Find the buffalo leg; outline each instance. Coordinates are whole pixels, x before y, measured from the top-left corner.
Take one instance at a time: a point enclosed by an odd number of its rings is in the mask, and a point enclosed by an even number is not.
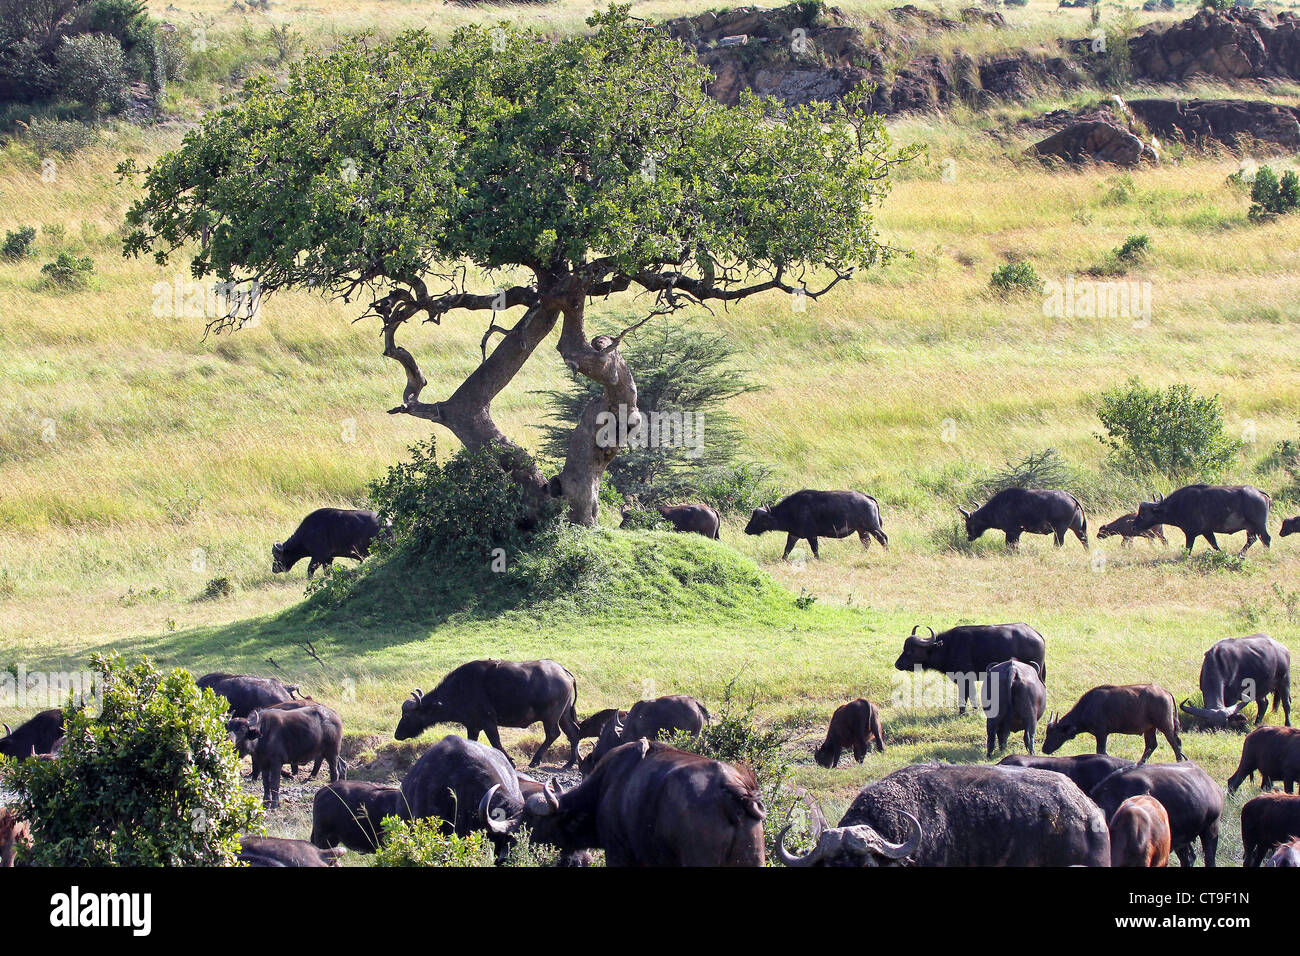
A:
[[[1029,755],[1033,755],[1035,751],[1036,723],[1030,722],[1025,728],[1023,736],[1026,749]]]
[[[1006,532],[1005,535],[1007,548],[1014,550],[1018,549],[1020,537],[1020,531],[1015,532]]]
[[[1144,752],[1138,763],[1143,764],[1147,761],[1158,745],[1155,729],[1149,729],[1144,733],[1145,747]]]
[[[1107,747],[1108,734],[1104,733],[1095,735],[1097,751],[1096,752],[1101,755],[1107,755],[1106,745]]]
[[[860,742],[855,744],[853,748],[854,757],[857,763],[862,764],[868,751],[868,744],[864,742]]]
[[[815,535],[807,538],[815,559],[819,559],[819,548],[818,539]]]
[[[1220,551],[1221,549],[1217,542],[1216,535],[1212,532],[1204,532],[1203,536],[1215,551]]]
[[[466,735],[469,740],[473,742],[477,742],[480,732],[481,732],[479,728],[466,726]]]
[[[497,726],[494,724],[489,724],[483,729],[490,743],[494,748],[505,754],[513,767],[514,762],[502,744]]]
[[[316,570],[321,564],[314,558],[312,558],[309,563],[307,570],[307,578],[312,578]]]
[[[317,757],[311,770],[306,779],[315,779],[325,759],[323,755]]]
[[[1217,847],[1219,838],[1219,824],[1216,820],[1205,829],[1201,835],[1202,850],[1205,856],[1205,868],[1216,868]]]
[[[1089,546],[1088,539],[1086,532],[1081,528],[1075,528],[1071,528],[1076,537],[1085,548],[1086,550]]]
[[[888,536],[881,530],[876,530],[871,532],[871,534],[880,544],[884,549],[888,549]]]
[[[1188,759],[1182,749],[1182,741],[1176,729],[1172,729],[1168,732],[1162,731],[1175,755],[1176,761],[1183,761]],[[1154,739],[1154,732],[1152,736]]]
[[[788,559],[789,555],[799,539],[794,533],[789,533],[787,536],[787,540],[782,557],[783,560]]]
[[[1009,723],[1004,723],[999,727],[998,736],[998,747],[1000,752],[1005,752],[1008,746],[1010,731]]]
[[[570,743],[571,749],[569,760],[566,765],[566,769],[576,766],[579,758],[579,745],[581,738],[580,731],[577,724],[575,711],[567,710],[559,719],[561,729]]]
[[[1280,698],[1282,707],[1284,712],[1284,718],[1285,726],[1289,727],[1292,726],[1290,712],[1291,706],[1289,690],[1275,693],[1275,707],[1278,699]]]
[[[869,550],[870,544],[870,537],[868,532],[861,529],[858,533],[864,550]]]
[[[1185,550],[1190,554],[1193,550],[1194,544],[1197,534],[1190,531],[1186,531],[1184,532],[1186,539]]]
[[[558,723],[552,722],[543,722],[545,734],[544,739],[541,745],[535,753],[529,764],[530,767],[535,767],[539,765],[546,752],[559,735],[559,728]]]
[[[1173,848],[1180,862],[1181,866],[1189,868],[1193,866],[1196,858],[1195,850],[1193,844],[1190,843]]]
[[[995,751],[996,726],[992,721],[987,721],[986,736],[987,742],[986,757],[991,759]]]
[[[1248,550],[1256,540],[1257,536],[1254,531],[1248,531],[1245,543],[1238,555],[1245,555]]]
[[[1155,536],[1161,543],[1163,547],[1168,547],[1168,541],[1164,534],[1162,529],[1157,528],[1155,531]]]

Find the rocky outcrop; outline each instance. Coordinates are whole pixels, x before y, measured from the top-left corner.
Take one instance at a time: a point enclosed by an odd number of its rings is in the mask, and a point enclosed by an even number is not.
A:
[[[1235,147],[1253,141],[1272,144],[1289,149],[1300,149],[1300,107],[1276,104],[1264,101],[1218,99],[1202,100],[1138,99],[1127,102],[1133,114],[1152,134],[1162,139],[1177,139],[1193,145],[1220,143]]]
[[[1089,120],[1071,124],[1036,144],[1031,151],[1042,157],[1054,157],[1074,163],[1092,162],[1128,166],[1133,166],[1144,160],[1156,160],[1154,150],[1133,133],[1109,122],[1097,120]]]
[[[1293,14],[1237,7],[1225,12],[1202,10],[1187,20],[1166,28],[1151,27],[1128,41],[1134,79],[1155,82],[1180,82],[1192,76],[1204,76],[1225,80],[1281,78],[1300,79],[1300,20]]]

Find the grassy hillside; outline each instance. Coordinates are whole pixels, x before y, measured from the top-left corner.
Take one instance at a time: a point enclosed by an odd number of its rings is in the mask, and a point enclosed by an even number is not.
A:
[[[1097,93],[972,114],[906,119],[890,124],[897,143],[927,143],[929,154],[902,173],[878,220],[885,239],[915,255],[855,280],[799,313],[780,295],[691,319],[729,334],[764,389],[731,404],[753,456],[771,465],[783,487],[855,487],[879,498],[892,548],[864,553],[856,541],[824,542],[819,563],[802,547],[782,563],[782,536],[744,537],[742,519],[725,524],[721,542],[638,539],[646,548],[698,551],[727,569],[728,588],[752,576],[754,593],[730,608],[715,593],[658,579],[623,537],[608,542],[629,583],[614,593],[501,613],[442,615],[416,607],[400,583],[349,617],[302,608],[302,575],[272,576],[269,551],[314,506],[362,504],[367,483],[427,432],[426,423],[388,414],[402,382],[357,308],[300,293],[272,299],[256,327],[204,341],[202,317],[155,314],[156,285],[186,281],[184,270],[120,258],[119,223],[135,192],[112,172],[126,155],[142,163],[178,142],[185,124],[111,130],[43,181],[39,155],[22,143],[0,149],[0,230],[37,226],[37,255],[0,266],[0,663],[52,668],[108,646],[203,670],[281,671],[341,707],[348,730],[369,748],[390,736],[402,697],[472,656],[557,657],[579,676],[582,713],[656,693],[689,692],[711,702],[732,677],[766,717],[797,726],[797,777],[837,808],[865,781],[914,759],[980,760],[983,720],[888,703],[898,689],[892,664],[911,625],[1028,620],[1049,638],[1050,708],[1063,710],[1094,683],[1157,680],[1181,696],[1193,692],[1201,654],[1214,640],[1262,629],[1300,650],[1284,598],[1300,586],[1300,549],[1290,537],[1236,565],[1106,541],[1091,555],[1073,541],[1060,551],[1032,535],[1014,556],[994,541],[972,551],[951,547],[955,507],[988,469],[1052,445],[1079,471],[1092,528],[1132,506],[1107,486],[1095,410],[1100,391],[1134,376],[1159,386],[1182,381],[1222,397],[1233,432],[1254,437],[1231,476],[1275,493],[1273,528],[1300,505],[1283,497],[1283,475],[1258,470],[1274,443],[1300,434],[1300,216],[1250,223],[1247,197],[1228,183],[1242,156],[1186,155],[1134,172],[1049,170],[1022,157],[1032,137],[1013,122]],[[1004,300],[989,293],[989,273],[1007,261],[1028,259],[1045,280],[1084,275],[1132,233],[1149,234],[1153,255],[1127,277],[1153,284],[1152,320],[1045,317],[1039,295]],[[572,30],[590,5],[570,0],[535,7],[481,8],[390,1],[272,6],[271,23],[290,23],[314,45],[367,25],[431,27],[507,15]],[[810,751],[833,706],[858,695],[885,703],[886,754],[832,772],[815,767]],[[445,396],[475,364],[483,321],[464,315],[407,335],[430,380],[426,395]],[[537,445],[542,390],[562,386],[568,376],[553,349],[544,347],[493,408],[500,425],[528,446]],[[1038,1],[1004,13],[1026,36],[1082,33],[1087,14]],[[41,284],[40,266],[62,249],[93,257],[98,272],[87,291],[57,293]],[[1236,764],[1239,736],[1188,735],[1187,751],[1223,780]],[[599,331],[624,327],[637,305],[616,299],[591,306]],[[228,2],[178,3],[179,10],[216,16],[215,36],[238,36]],[[199,82],[172,92],[178,109],[200,109],[213,93]],[[638,3],[652,17],[708,8],[706,2]],[[232,581],[233,596],[203,597],[214,577]],[[1113,742],[1112,752],[1137,757],[1137,738]],[[541,738],[531,731],[506,734],[527,748]],[[841,3],[867,13],[888,5]]]

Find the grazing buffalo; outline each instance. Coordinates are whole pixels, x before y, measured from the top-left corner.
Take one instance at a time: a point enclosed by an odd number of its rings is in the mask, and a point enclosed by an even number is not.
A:
[[[1122,546],[1130,546],[1135,538],[1145,538],[1150,541],[1159,540],[1165,547],[1169,544],[1163,532],[1163,527],[1159,524],[1150,526],[1140,530],[1135,527],[1138,517],[1137,512],[1126,514],[1115,520],[1100,527],[1097,532],[1098,539],[1102,539],[1112,536],[1118,535],[1122,537]]]
[[[836,828],[823,832],[808,856],[798,858],[781,848],[780,858],[788,865],[868,865],[899,850],[882,852],[880,847],[906,846],[910,857],[918,866],[1108,866],[1110,851],[1106,819],[1076,785],[1061,774],[1012,767],[934,764],[907,766],[862,789]],[[860,827],[854,835],[845,831]]]
[[[838,707],[833,713],[823,742],[815,749],[814,756],[818,765],[828,769],[836,767],[844,750],[851,750],[857,763],[862,763],[874,744],[879,752],[885,751],[878,706],[860,698]]]
[[[341,845],[361,853],[372,853],[378,848],[383,836],[381,821],[388,816],[405,817],[405,807],[399,787],[359,781],[339,781],[318,789],[313,801],[313,821],[310,843],[324,849]]]
[[[1275,793],[1258,795],[1246,802],[1241,811],[1241,830],[1244,855],[1243,867],[1259,867],[1272,848],[1300,836],[1300,796]]]
[[[286,541],[272,545],[272,573],[289,572],[296,563],[304,558],[310,558],[306,576],[310,578],[318,567],[332,565],[334,558],[348,558],[360,561],[367,556],[373,539],[389,530],[392,522],[382,522],[374,511],[328,508],[323,508],[312,512],[304,518],[293,534]]]
[[[987,502],[971,511],[957,507],[964,519],[969,540],[974,541],[990,529],[1004,532],[1007,546],[1013,548],[1017,547],[1022,533],[1053,534],[1055,546],[1063,546],[1066,531],[1072,531],[1086,549],[1088,545],[1086,516],[1081,505],[1073,495],[1063,490],[1033,489],[1015,487],[1001,490]]]
[[[1011,732],[1023,731],[1025,746],[1029,754],[1033,754],[1037,724],[1044,714],[1046,706],[1046,691],[1040,677],[1039,665],[1024,663],[1013,659],[989,667],[983,687],[982,703],[986,718],[987,756],[991,758],[996,748],[1005,752]]]
[[[1300,868],[1300,839],[1295,839],[1283,845],[1278,846],[1263,865],[1269,867]]]
[[[402,715],[395,732],[396,740],[412,739],[437,723],[462,723],[470,740],[477,740],[479,732],[484,732],[492,746],[506,754],[497,729],[501,726],[523,728],[539,721],[544,725],[545,738],[530,762],[530,767],[539,765],[549,747],[563,730],[572,747],[566,768],[578,762],[579,733],[575,707],[577,698],[576,679],[566,668],[551,659],[518,663],[495,660],[478,660],[461,665],[452,671],[427,695],[417,688],[402,706]]]
[[[293,709],[272,708],[254,711],[247,719],[233,718],[227,724],[227,728],[235,737],[237,747],[242,737],[250,745],[254,776],[263,776],[264,802],[272,808],[278,807],[281,771],[285,764],[296,765],[315,762],[308,778],[314,778],[324,763],[328,765],[331,783],[345,777],[346,764],[339,755],[342,738],[342,722],[338,714],[323,704],[306,703]]]
[[[608,708],[596,712],[578,723],[578,734],[580,739],[598,738],[606,723],[616,715],[626,719],[627,711],[616,708]]]
[[[1296,533],[1300,533],[1300,516],[1284,519],[1280,531],[1280,536],[1285,537]]]
[[[20,821],[13,811],[5,807],[0,807],[0,868],[14,868],[18,847],[31,847],[30,825],[25,821]]]
[[[1091,734],[1096,738],[1097,753],[1105,755],[1108,736],[1112,734],[1130,734],[1144,736],[1146,746],[1138,765],[1145,763],[1157,747],[1157,731],[1164,735],[1179,761],[1187,759],[1182,752],[1177,708],[1172,694],[1157,684],[1135,685],[1101,685],[1086,692],[1064,717],[1049,721],[1043,748],[1044,754],[1052,754],[1065,743],[1081,733]]]
[[[1214,867],[1219,835],[1219,822],[1224,806],[1224,792],[1205,771],[1192,761],[1171,764],[1146,764],[1112,774],[1091,791],[1090,797],[1110,819],[1128,797],[1149,794],[1162,804],[1169,818],[1172,847],[1183,866],[1191,866],[1195,859],[1194,841],[1200,838],[1207,867]]]
[[[570,852],[604,848],[608,866],[764,866],[765,860],[763,821],[766,815],[753,771],[678,750],[660,742],[643,739],[623,744],[608,754],[578,787],[559,793],[551,780],[540,794],[531,795],[520,812],[504,812],[494,805],[496,787],[484,797],[479,810],[489,828],[505,837],[523,824],[530,828],[532,839]]]
[[[784,531],[788,536],[782,559],[788,557],[798,540],[807,539],[815,558],[819,557],[818,537],[843,538],[856,532],[865,549],[869,547],[870,539],[874,538],[884,547],[888,548],[888,538],[883,530],[878,503],[873,497],[854,491],[818,491],[805,489],[790,495],[773,505],[755,509],[745,529],[746,535],[759,535],[771,531]]]
[[[252,710],[292,701],[296,699],[309,699],[300,694],[298,684],[286,684],[278,679],[251,675],[237,675],[215,672],[204,675],[196,683],[199,688],[212,690],[218,695],[226,698],[229,703],[228,716],[236,718],[246,718]]]
[[[999,761],[999,765],[1036,769],[1060,773],[1068,777],[1085,793],[1089,793],[1102,780],[1118,770],[1131,768],[1137,765],[1133,761],[1103,754],[1084,754],[1067,757],[1060,757],[1036,755],[1010,755]]]
[[[1187,552],[1191,552],[1196,537],[1201,536],[1216,550],[1220,550],[1215,534],[1231,534],[1245,530],[1248,536],[1240,553],[1244,554],[1258,537],[1268,548],[1272,542],[1266,527],[1272,498],[1253,486],[1216,486],[1196,484],[1183,487],[1162,498],[1140,503],[1134,528],[1140,531],[1159,525],[1169,525],[1180,529],[1185,535]]]
[[[338,865],[339,858],[347,852],[342,848],[322,849],[305,840],[248,836],[240,837],[240,851],[237,859],[251,867],[298,868],[307,867],[330,867]]]
[[[1285,646],[1265,634],[1259,633],[1247,637],[1217,641],[1205,654],[1200,673],[1200,686],[1204,706],[1195,707],[1184,701],[1181,708],[1186,712],[1207,721],[1212,727],[1223,728],[1235,720],[1244,723],[1244,717],[1239,716],[1244,707],[1253,700],[1257,704],[1256,726],[1261,725],[1268,703],[1268,695],[1273,694],[1273,710],[1282,704],[1286,725],[1290,727],[1290,654]]]
[[[1136,867],[1153,868],[1166,867],[1171,850],[1171,832],[1168,814],[1162,804],[1150,795],[1142,794],[1125,799],[1118,807],[1109,822],[1112,867]]]
[[[15,730],[10,730],[9,724],[0,724],[4,728],[5,736],[0,739],[0,755],[20,760],[54,752],[55,746],[64,737],[63,720],[63,712],[58,707],[42,711]]]
[[[443,830],[463,836],[484,826],[477,813],[479,805],[489,791],[498,792],[498,812],[513,813],[523,810],[524,798],[520,780],[508,758],[498,750],[459,736],[449,735],[429,749],[406,775],[401,784],[401,799],[411,820],[437,818],[444,821]],[[504,852],[510,841],[492,833],[498,854]]]
[[[714,509],[704,504],[682,504],[684,505],[656,506],[657,513],[672,525],[675,532],[696,533],[715,540],[720,540],[720,514]],[[625,509],[620,527],[625,529],[631,526],[632,509]]]
[[[1293,793],[1295,785],[1300,779],[1300,729],[1287,727],[1263,726],[1252,731],[1243,741],[1242,752],[1238,767],[1227,781],[1228,794],[1234,793],[1244,781],[1258,771],[1261,778],[1261,790],[1271,790],[1274,781],[1281,781],[1287,793]]]
[[[652,740],[681,731],[697,737],[711,717],[707,710],[696,698],[684,695],[672,695],[637,702],[627,713],[626,719],[616,716],[606,723],[592,752],[580,762],[580,769],[584,776],[592,772],[602,757],[620,745],[643,737]]]
[[[977,682],[984,680],[988,670],[992,665],[1012,659],[1038,666],[1045,684],[1045,639],[1035,629],[1024,623],[997,625],[961,625],[935,635],[932,627],[928,638],[916,635],[920,625],[914,626],[894,667],[901,671],[920,669],[943,673],[957,685],[959,694],[959,712],[964,714],[969,701],[974,699]]]

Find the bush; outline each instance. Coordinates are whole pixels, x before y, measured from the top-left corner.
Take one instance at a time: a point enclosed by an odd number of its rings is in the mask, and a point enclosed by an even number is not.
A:
[[[121,43],[114,37],[100,32],[68,37],[59,48],[56,58],[61,90],[64,94],[82,102],[93,112],[118,109],[126,103],[129,79],[126,67],[126,58]]]
[[[233,596],[235,589],[228,577],[220,576],[211,579],[207,582],[200,597],[201,600],[212,600]]]
[[[33,227],[23,226],[15,231],[8,231],[3,242],[0,246],[0,254],[3,258],[13,260],[25,258],[31,254],[36,232]]]
[[[1253,220],[1261,220],[1300,209],[1300,177],[1292,170],[1285,171],[1280,179],[1269,166],[1262,166],[1256,174],[1251,189],[1251,205],[1248,215]]]
[[[721,513],[745,515],[757,508],[773,503],[781,497],[780,489],[771,476],[771,471],[761,464],[743,461],[733,465],[713,470],[704,475],[699,484],[697,496]]]
[[[1008,488],[1067,488],[1073,481],[1073,472],[1055,448],[1050,447],[1014,462],[1008,460],[1004,466],[977,484],[973,490],[975,497],[982,501]]]
[[[620,526],[626,530],[642,530],[669,531],[673,530],[673,526],[656,511],[633,508],[625,512]]]
[[[70,155],[93,144],[99,136],[92,127],[78,121],[50,119],[34,119],[27,127],[24,137],[42,157],[57,153],[66,156]]]
[[[78,257],[66,252],[61,252],[55,260],[42,266],[41,271],[48,285],[66,289],[77,289],[86,287],[90,278],[94,273],[94,262],[88,257]]]
[[[1199,396],[1187,384],[1177,384],[1165,390],[1147,388],[1134,380],[1124,387],[1118,387],[1103,394],[1097,414],[1107,434],[1097,438],[1111,449],[1117,465],[1130,474],[1155,473],[1178,479],[1214,480],[1226,470],[1240,450],[1241,443],[1228,435],[1224,427],[1222,406],[1218,396]]]
[[[180,667],[164,674],[146,658],[128,666],[117,654],[91,658],[99,679],[100,715],[69,705],[65,710],[66,740],[56,761],[28,760],[12,768],[8,783],[18,793],[18,814],[31,823],[33,838],[29,861],[40,866],[137,866],[228,865],[234,862],[240,834],[261,828],[262,811],[258,800],[242,791],[239,762],[225,727],[227,702],[209,690],[199,690],[192,675]]]
[[[1018,262],[1004,265],[993,272],[990,279],[990,285],[993,291],[1002,296],[1009,296],[1042,291],[1042,282],[1031,264],[1027,262]]]
[[[1115,258],[1124,263],[1134,263],[1142,261],[1148,256],[1150,249],[1150,240],[1146,234],[1139,234],[1129,236],[1120,247],[1114,251]]]
[[[373,865],[383,867],[407,867],[422,866],[445,867],[480,867],[493,865],[493,853],[483,831],[475,831],[463,837],[443,832],[444,822],[436,818],[406,821],[389,815],[382,822],[383,838],[374,856]]]

